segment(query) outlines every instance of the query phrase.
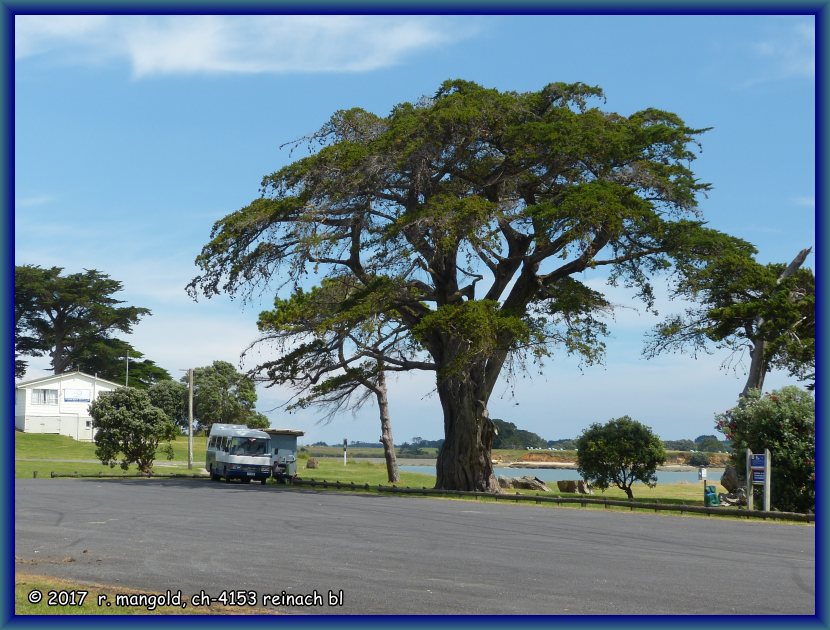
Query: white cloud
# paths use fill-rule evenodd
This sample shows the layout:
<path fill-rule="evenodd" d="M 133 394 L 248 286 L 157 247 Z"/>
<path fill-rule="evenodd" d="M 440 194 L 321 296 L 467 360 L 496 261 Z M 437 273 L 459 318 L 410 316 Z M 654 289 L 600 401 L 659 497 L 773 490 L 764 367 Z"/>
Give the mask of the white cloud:
<path fill-rule="evenodd" d="M 745 87 L 767 82 L 793 78 L 802 78 L 815 79 L 815 28 L 814 21 L 797 23 L 786 30 L 775 34 L 762 41 L 755 43 L 752 47 L 756 56 L 764 60 L 764 66 L 762 75 L 749 78 L 743 85 Z"/>
<path fill-rule="evenodd" d="M 390 67 L 401 63 L 406 56 L 466 37 L 472 32 L 469 26 L 461 26 L 451 19 L 426 16 L 272 16 L 17 16 L 15 23 L 15 55 L 18 60 L 35 55 L 61 52 L 61 62 L 97 62 L 115 59 L 128 59 L 136 77 L 164 74 L 233 73 L 361 72 Z"/>
<path fill-rule="evenodd" d="M 16 15 L 15 20 L 15 60 L 30 56 L 44 53 L 52 49 L 68 44 L 80 42 L 89 39 L 106 28 L 109 20 L 108 16 L 66 15 Z"/>

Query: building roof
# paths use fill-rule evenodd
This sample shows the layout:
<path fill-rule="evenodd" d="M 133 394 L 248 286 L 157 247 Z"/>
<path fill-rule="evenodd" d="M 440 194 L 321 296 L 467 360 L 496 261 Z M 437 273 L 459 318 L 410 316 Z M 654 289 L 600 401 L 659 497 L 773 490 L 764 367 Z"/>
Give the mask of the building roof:
<path fill-rule="evenodd" d="M 263 430 L 271 435 L 278 435 L 299 436 L 303 436 L 305 431 L 286 429 L 275 429 L 269 428 Z"/>
<path fill-rule="evenodd" d="M 84 373 L 79 371 L 67 372 L 55 375 L 50 375 L 16 383 L 14 387 L 18 388 L 38 384 L 47 383 L 53 381 L 59 381 L 67 377 L 80 376 L 84 377 L 88 379 L 116 387 L 121 387 L 123 386 L 108 380 Z"/>

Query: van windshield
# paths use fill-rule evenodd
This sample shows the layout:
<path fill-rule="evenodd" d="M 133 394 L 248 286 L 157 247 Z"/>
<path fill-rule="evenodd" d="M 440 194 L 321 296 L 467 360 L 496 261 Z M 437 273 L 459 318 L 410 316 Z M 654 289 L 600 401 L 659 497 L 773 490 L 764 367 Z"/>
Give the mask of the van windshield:
<path fill-rule="evenodd" d="M 246 456 L 263 455 L 268 454 L 269 439 L 265 438 L 247 437 L 233 437 L 231 443 L 229 451 L 230 455 L 242 455 Z"/>

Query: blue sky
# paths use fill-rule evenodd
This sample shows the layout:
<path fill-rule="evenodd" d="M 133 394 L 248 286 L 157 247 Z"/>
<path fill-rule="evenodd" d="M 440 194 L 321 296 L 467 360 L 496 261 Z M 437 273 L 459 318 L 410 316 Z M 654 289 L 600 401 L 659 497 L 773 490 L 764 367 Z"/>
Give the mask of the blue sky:
<path fill-rule="evenodd" d="M 357 106 L 385 115 L 397 103 L 433 93 L 445 78 L 462 78 L 504 90 L 536 90 L 553 81 L 579 81 L 602 86 L 608 99 L 602 108 L 626 114 L 651 106 L 676 112 L 692 127 L 714 127 L 702 137 L 702 152 L 693 167 L 698 177 L 715 187 L 699 206 L 710 225 L 755 243 L 761 262 L 788 262 L 801 248 L 815 245 L 815 26 L 813 16 L 549 16 L 115 16 L 16 16 L 15 21 L 15 263 L 64 267 L 68 273 L 94 267 L 125 283 L 121 300 L 153 310 L 128 339 L 136 348 L 178 377 L 181 370 L 223 359 L 238 365 L 240 353 L 256 336 L 255 317 L 273 298 L 244 305 L 223 297 L 193 302 L 183 288 L 197 272 L 193 264 L 215 221 L 256 198 L 261 178 L 291 160 L 281 145 L 318 129 L 336 109 Z M 656 322 L 621 289 L 608 292 L 621 307 L 611 328 L 605 365 L 580 369 L 572 359 L 555 357 L 541 371 L 496 387 L 489 412 L 550 439 L 574 437 L 591 423 L 629 414 L 670 440 L 714 433 L 713 414 L 734 405 L 745 372 L 720 369 L 726 355 L 641 358 L 644 333 Z M 441 438 L 443 424 L 431 374 L 406 374 L 389 384 L 395 441 Z M 321 426 L 314 410 L 290 415 L 276 407 L 288 397 L 284 391 L 262 388 L 258 406 L 277 426 L 304 429 L 307 441 L 375 440 L 380 432 L 374 407 Z M 662 314 L 681 310 L 661 292 L 657 303 Z M 785 374 L 771 374 L 768 389 L 790 383 Z M 27 378 L 45 373 L 46 361 L 34 361 Z M 584 278 L 600 289 L 602 278 Z"/>

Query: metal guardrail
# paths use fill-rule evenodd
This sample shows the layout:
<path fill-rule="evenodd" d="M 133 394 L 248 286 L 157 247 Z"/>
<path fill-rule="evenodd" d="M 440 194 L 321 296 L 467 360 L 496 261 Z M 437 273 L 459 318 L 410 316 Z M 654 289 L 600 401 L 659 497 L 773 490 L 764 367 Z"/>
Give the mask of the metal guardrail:
<path fill-rule="evenodd" d="M 731 507 L 712 507 L 678 504 L 651 503 L 603 498 L 569 497 L 520 494 L 495 494 L 483 492 L 444 490 L 423 487 L 416 488 L 362 484 L 324 481 L 296 479 L 293 484 L 314 487 L 359 490 L 373 490 L 395 494 L 411 494 L 427 496 L 447 496 L 483 498 L 499 501 L 517 502 L 552 503 L 559 505 L 578 504 L 584 507 L 588 505 L 597 505 L 606 507 L 628 507 L 632 512 L 636 509 L 674 512 L 761 519 L 785 520 L 803 522 L 815 522 L 815 515 L 787 512 L 749 510 Z"/>

